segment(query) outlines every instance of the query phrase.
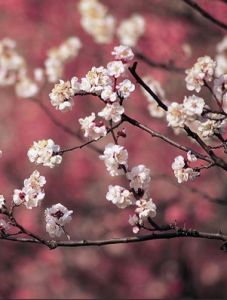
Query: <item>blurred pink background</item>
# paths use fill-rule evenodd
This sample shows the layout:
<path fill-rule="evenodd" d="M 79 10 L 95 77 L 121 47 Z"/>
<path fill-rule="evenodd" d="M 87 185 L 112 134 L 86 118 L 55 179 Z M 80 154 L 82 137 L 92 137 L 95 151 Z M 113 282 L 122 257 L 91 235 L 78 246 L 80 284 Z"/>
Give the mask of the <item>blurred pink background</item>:
<path fill-rule="evenodd" d="M 97 248 L 61 248 L 51 251 L 41 246 L 1 241 L 0 254 L 0 298 L 30 299 L 35 298 L 156 298 L 225 298 L 227 294 L 227 255 L 219 250 L 221 243 L 203 240 L 179 239 L 156 241 L 125 245 L 116 245 Z M 45 231 L 44 208 L 59 202 L 74 211 L 73 220 L 68 230 L 73 240 L 110 238 L 133 235 L 128 220 L 131 209 L 121 210 L 106 201 L 105 196 L 109 184 L 125 184 L 124 178 L 111 178 L 107 173 L 104 165 L 93 150 L 86 148 L 65 155 L 61 165 L 53 170 L 42 167 L 36 167 L 47 178 L 46 197 L 40 208 L 29 211 L 24 208 L 18 209 L 17 217 L 26 227 L 49 238 Z M 48 49 L 58 45 L 70 36 L 79 36 L 83 46 L 78 57 L 67 65 L 65 79 L 75 76 L 81 77 L 93 66 L 104 65 L 112 59 L 110 53 L 114 46 L 120 44 L 116 37 L 110 45 L 98 45 L 81 27 L 77 0 L 0 0 L 0 38 L 9 37 L 16 40 L 19 53 L 25 56 L 31 68 L 42 67 Z M 112 0 L 102 0 L 119 22 L 134 13 L 140 14 L 145 18 L 146 24 L 145 34 L 139 41 L 138 48 L 153 60 L 166 62 L 172 59 L 179 66 L 190 67 L 199 56 L 208 55 L 214 57 L 216 44 L 225 36 L 223 31 L 196 13 L 180 0 L 142 0 L 138 1 L 126 0 L 119 2 Z M 34 140 L 51 138 L 63 148 L 80 144 L 78 140 L 72 137 L 56 126 L 36 104 L 26 99 L 18 99 L 11 88 L 1 88 L 0 133 L 1 140 L 0 147 L 3 151 L 0 172 L 0 181 L 1 193 L 10 201 L 14 188 L 19 188 L 35 168 L 27 159 L 27 150 Z M 183 185 L 175 185 L 165 179 L 151 181 L 151 195 L 158 208 L 157 221 L 161 223 L 177 221 L 181 225 L 207 231 L 218 232 L 221 228 L 225 233 L 227 229 L 226 215 L 227 206 L 213 204 L 200 195 L 191 192 L 188 187 L 197 187 L 211 196 L 226 200 L 225 173 L 217 169 L 210 169 L 194 182 Z M 167 174 L 173 178 L 171 163 L 180 152 L 136 129 L 126 126 L 128 137 L 120 142 L 129 150 L 129 162 L 131 166 L 142 163 L 151 169 L 152 175 Z M 84 117 L 93 111 L 98 112 L 97 102 L 90 97 L 77 98 L 73 111 L 65 114 L 55 110 L 50 104 L 48 95 L 53 87 L 50 83 L 43 92 L 42 100 L 58 120 L 75 131 L 79 130 L 78 117 Z M 161 82 L 169 101 L 182 101 L 187 92 L 185 86 L 184 76 L 148 67 L 143 62 L 139 62 L 138 70 L 141 75 L 150 75 Z M 139 87 L 126 104 L 128 114 L 157 130 L 172 136 L 172 131 L 166 127 L 166 121 L 150 118 L 147 108 L 147 102 Z M 200 0 L 200 4 L 223 22 L 227 14 L 227 6 L 220 1 Z M 190 44 L 193 56 L 187 58 L 182 48 L 182 44 Z M 108 137 L 97 144 L 101 150 L 112 138 Z M 180 136 L 174 138 L 185 143 L 190 142 Z"/>

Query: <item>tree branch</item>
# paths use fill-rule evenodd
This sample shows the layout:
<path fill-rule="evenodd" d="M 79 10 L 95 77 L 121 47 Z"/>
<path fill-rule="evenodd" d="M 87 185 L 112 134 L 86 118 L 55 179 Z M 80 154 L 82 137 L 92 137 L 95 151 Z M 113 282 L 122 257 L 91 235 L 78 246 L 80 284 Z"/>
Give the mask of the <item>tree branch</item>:
<path fill-rule="evenodd" d="M 154 68 L 162 69 L 163 70 L 169 72 L 173 72 L 181 74 L 184 74 L 185 72 L 185 68 L 181 68 L 176 66 L 172 63 L 166 63 L 156 62 L 146 56 L 142 53 L 137 50 L 137 51 L 134 52 L 135 56 L 136 57 L 148 65 Z"/>
<path fill-rule="evenodd" d="M 47 241 L 44 243 L 36 239 L 32 238 L 24 238 L 10 237 L 4 238 L 2 235 L 0 238 L 1 239 L 14 242 L 31 243 L 41 244 L 45 245 L 51 249 L 54 249 L 58 247 L 81 247 L 96 246 L 100 246 L 118 244 L 136 243 L 141 242 L 154 240 L 158 240 L 180 238 L 196 238 L 203 239 L 216 240 L 223 241 L 225 244 L 227 240 L 227 236 L 221 233 L 217 233 L 201 232 L 195 230 L 189 229 L 179 228 L 173 232 L 164 232 L 148 234 L 149 235 L 134 236 L 122 238 L 107 239 L 99 240 L 91 240 L 69 241 L 58 241 L 60 242 L 52 241 Z"/>
<path fill-rule="evenodd" d="M 227 30 L 227 24 L 224 23 L 217 19 L 211 15 L 205 10 L 200 6 L 193 0 L 181 0 L 184 2 L 195 10 L 201 15 L 216 25 L 223 29 Z"/>

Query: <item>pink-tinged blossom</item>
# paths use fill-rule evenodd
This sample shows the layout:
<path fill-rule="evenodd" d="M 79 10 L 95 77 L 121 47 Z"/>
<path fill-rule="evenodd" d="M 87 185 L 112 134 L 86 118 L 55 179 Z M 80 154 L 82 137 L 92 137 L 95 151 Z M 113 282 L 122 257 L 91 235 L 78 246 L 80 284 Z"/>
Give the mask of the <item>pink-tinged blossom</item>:
<path fill-rule="evenodd" d="M 121 62 L 123 61 L 112 61 L 107 64 L 108 75 L 110 76 L 114 76 L 116 78 L 120 77 L 125 71 L 125 65 Z"/>
<path fill-rule="evenodd" d="M 191 91 L 194 90 L 197 92 L 199 92 L 201 88 L 205 83 L 207 80 L 207 82 L 212 80 L 213 78 L 216 66 L 216 62 L 213 60 L 208 56 L 204 56 L 197 59 L 197 61 L 191 69 L 186 70 L 187 75 L 185 79 L 187 89 Z"/>
<path fill-rule="evenodd" d="M 84 133 L 84 136 L 87 138 L 97 140 L 101 137 L 106 136 L 107 132 L 107 130 L 105 126 L 102 122 L 100 123 L 96 123 L 95 120 L 95 113 L 93 113 L 89 116 L 84 118 L 85 119 L 80 118 L 79 121 L 81 128 Z"/>
<path fill-rule="evenodd" d="M 144 199 L 143 199 L 136 201 L 136 203 L 137 209 L 136 207 L 135 211 L 140 219 L 143 221 L 147 220 L 148 217 L 153 218 L 156 216 L 156 206 L 152 200 L 153 199 L 149 199 L 148 201 Z"/>
<path fill-rule="evenodd" d="M 139 189 L 144 190 L 146 190 L 148 186 L 151 179 L 150 176 L 150 169 L 146 168 L 145 166 L 141 164 L 132 168 L 130 172 L 127 172 L 126 176 L 130 181 L 130 187 L 134 189 L 137 193 Z"/>
<path fill-rule="evenodd" d="M 21 189 L 16 189 L 14 190 L 13 199 L 14 204 L 18 206 L 22 204 L 23 203 L 26 207 L 27 209 L 31 209 L 34 207 L 38 207 L 41 203 L 45 196 L 45 194 L 43 190 L 43 186 L 45 185 L 46 181 L 45 177 L 40 175 L 40 174 L 36 169 L 31 175 L 30 177 L 24 180 L 24 187 L 20 190 Z"/>
<path fill-rule="evenodd" d="M 106 198 L 109 202 L 110 201 L 118 207 L 122 209 L 126 208 L 127 206 L 132 205 L 134 199 L 132 193 L 126 189 L 120 186 L 116 185 L 115 186 L 109 185 L 109 190 L 107 194 L 106 193 Z"/>
<path fill-rule="evenodd" d="M 184 105 L 174 102 L 169 105 L 166 117 L 167 118 L 168 126 L 170 126 L 174 128 L 180 127 L 184 127 L 186 119 L 186 115 L 183 106 Z"/>
<path fill-rule="evenodd" d="M 106 86 L 111 85 L 112 85 L 112 82 L 109 76 L 108 75 L 108 70 L 102 66 L 97 68 L 96 67 L 92 67 L 92 69 L 87 73 L 85 77 L 81 79 L 80 88 L 83 91 L 92 93 L 96 93 L 99 95 L 100 95 L 102 91 Z"/>
<path fill-rule="evenodd" d="M 60 82 L 56 84 L 49 95 L 51 100 L 51 104 L 58 110 L 63 111 L 63 112 L 72 110 L 72 108 L 74 104 L 74 102 L 72 98 L 74 94 L 74 91 L 71 85 L 70 81 L 63 82 L 65 81 L 61 80 L 60 81 Z"/>
<path fill-rule="evenodd" d="M 190 117 L 192 117 L 201 116 L 203 109 L 205 105 L 205 101 L 201 98 L 194 95 L 187 97 L 185 96 L 183 104 L 184 109 L 186 114 Z"/>
<path fill-rule="evenodd" d="M 127 169 L 128 165 L 128 153 L 126 149 L 125 150 L 123 146 L 116 145 L 111 143 L 105 147 L 104 154 L 99 156 L 100 159 L 104 161 L 106 167 L 111 176 L 115 176 L 124 174 L 124 170 L 122 169 Z"/>
<path fill-rule="evenodd" d="M 41 140 L 37 142 L 33 142 L 33 144 L 28 151 L 27 155 L 30 161 L 35 163 L 36 164 L 41 164 L 48 167 L 52 168 L 57 165 L 61 163 L 62 159 L 62 156 L 58 154 L 60 150 L 60 146 L 55 144 L 53 140 L 51 139 L 47 139 L 49 140 Z"/>
<path fill-rule="evenodd" d="M 113 50 L 111 54 L 114 55 L 116 60 L 121 60 L 126 63 L 127 62 L 131 61 L 134 57 L 134 54 L 131 48 L 127 46 L 119 45 L 121 46 L 118 46 L 114 47 L 114 52 Z"/>
<path fill-rule="evenodd" d="M 115 123 L 121 121 L 122 115 L 124 112 L 124 107 L 117 102 L 112 103 L 114 104 L 107 104 L 102 111 L 98 113 L 98 115 L 106 120 L 111 120 Z"/>
<path fill-rule="evenodd" d="M 125 80 L 118 84 L 117 87 L 118 93 L 120 96 L 120 97 L 124 98 L 128 98 L 135 89 L 135 86 L 130 80 L 126 79 Z"/>
<path fill-rule="evenodd" d="M 71 216 L 73 212 L 72 210 L 68 210 L 66 207 L 59 203 L 54 205 L 50 208 L 48 208 L 45 210 L 46 230 L 52 238 L 56 237 L 60 237 L 63 234 L 65 234 L 64 226 L 71 221 L 72 217 Z"/>

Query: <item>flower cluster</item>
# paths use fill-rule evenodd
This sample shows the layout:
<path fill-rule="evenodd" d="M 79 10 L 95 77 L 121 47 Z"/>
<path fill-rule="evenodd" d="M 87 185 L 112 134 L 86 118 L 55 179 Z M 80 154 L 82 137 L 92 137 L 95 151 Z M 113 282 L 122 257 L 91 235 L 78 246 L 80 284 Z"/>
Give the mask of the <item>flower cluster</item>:
<path fill-rule="evenodd" d="M 184 127 L 185 124 L 189 125 L 192 121 L 194 121 L 200 117 L 202 115 L 203 109 L 205 105 L 205 101 L 201 98 L 197 96 L 193 95 L 188 97 L 186 95 L 182 104 L 180 104 L 176 102 L 172 102 L 168 107 L 167 115 L 166 116 L 168 124 L 168 126 L 171 126 L 176 128 L 179 127 Z"/>
<path fill-rule="evenodd" d="M 43 190 L 43 186 L 45 185 L 46 181 L 45 177 L 40 175 L 40 174 L 36 169 L 31 175 L 29 178 L 24 180 L 24 187 L 21 189 L 16 189 L 14 190 L 13 199 L 14 204 L 18 206 L 22 204 L 24 204 L 25 205 L 27 209 L 31 209 L 40 205 L 41 201 L 45 198 L 45 194 Z"/>
<path fill-rule="evenodd" d="M 68 210 L 66 207 L 59 203 L 54 205 L 50 208 L 48 208 L 45 210 L 46 230 L 52 238 L 55 237 L 59 237 L 63 234 L 66 234 L 64 227 L 65 225 L 66 224 L 70 222 L 72 218 L 71 216 L 73 212 L 72 210 Z M 67 237 L 69 238 L 68 234 Z"/>
<path fill-rule="evenodd" d="M 79 82 L 77 77 L 73 77 L 70 81 L 59 80 L 61 82 L 56 84 L 49 95 L 51 100 L 51 104 L 57 109 L 61 111 L 67 111 L 71 110 L 74 103 L 73 100 L 73 96 L 80 94 L 88 94 L 97 95 L 106 105 L 97 115 L 107 121 L 112 121 L 116 123 L 120 122 L 124 112 L 123 101 L 128 98 L 135 89 L 135 85 L 128 79 L 120 81 L 120 77 L 124 75 L 126 71 L 128 62 L 133 59 L 134 55 L 131 49 L 127 46 L 118 45 L 111 54 L 115 56 L 115 60 L 108 63 L 106 68 L 102 66 L 98 67 L 93 67 Z M 99 122 L 95 121 L 95 113 L 92 113 L 91 115 L 79 120 L 83 132 L 85 137 L 96 140 L 107 134 L 107 129 L 103 122 Z"/>
<path fill-rule="evenodd" d="M 194 168 L 189 167 L 189 162 L 193 162 L 197 161 L 197 160 L 196 156 L 189 151 L 187 154 L 187 159 L 184 159 L 184 157 L 180 155 L 181 156 L 177 156 L 172 164 L 172 168 L 174 172 L 174 174 L 178 181 L 178 183 L 187 182 L 188 180 L 192 180 L 196 178 L 200 175 L 200 172 L 193 169 Z"/>
<path fill-rule="evenodd" d="M 97 0 L 81 0 L 78 5 L 79 11 L 81 15 L 81 24 L 85 31 L 89 33 L 94 39 L 97 43 L 109 43 L 112 41 L 114 33 L 115 25 L 115 19 L 112 15 L 108 14 L 107 8 Z"/>
<path fill-rule="evenodd" d="M 144 34 L 145 28 L 145 23 L 144 19 L 141 15 L 135 14 L 134 13 L 131 17 L 123 21 L 120 25 L 117 30 L 117 35 L 119 39 L 121 44 L 126 45 L 132 47 L 136 46 L 138 39 Z"/>
<path fill-rule="evenodd" d="M 58 154 L 60 150 L 60 146 L 55 144 L 53 140 L 51 139 L 47 139 L 49 140 L 41 140 L 37 142 L 33 142 L 33 144 L 28 151 L 27 155 L 30 161 L 35 163 L 36 164 L 42 164 L 43 166 L 47 166 L 51 168 L 61 163 L 62 159 L 62 156 Z"/>
<path fill-rule="evenodd" d="M 77 77 L 73 77 L 70 81 L 66 81 L 60 80 L 60 82 L 56 84 L 49 95 L 49 96 L 51 100 L 51 104 L 58 110 L 63 111 L 63 112 L 72 110 L 72 108 L 74 104 L 73 98 L 74 94 L 78 91 L 79 87 L 78 81 Z"/>
<path fill-rule="evenodd" d="M 102 121 L 98 122 L 95 121 L 95 113 L 92 113 L 91 115 L 84 118 L 85 119 L 80 118 L 79 121 L 79 122 L 86 138 L 91 139 L 97 140 L 101 137 L 106 136 L 107 132 L 107 130 L 103 122 Z"/>
<path fill-rule="evenodd" d="M 20 74 L 26 67 L 25 62 L 22 56 L 19 55 L 16 50 L 16 43 L 14 40 L 7 38 L 3 38 L 5 39 L 0 40 L 0 85 L 3 86 L 11 85 L 15 84 L 15 83 L 20 75 Z"/>
<path fill-rule="evenodd" d="M 26 63 L 23 57 L 18 54 L 16 47 L 16 43 L 13 39 L 5 38 L 0 41 L 0 85 L 2 86 L 15 85 L 15 92 L 18 97 L 26 98 L 31 97 L 37 94 L 39 90 L 39 86 L 37 82 L 28 77 L 28 73 Z"/>
<path fill-rule="evenodd" d="M 122 187 L 117 185 L 115 186 L 109 185 L 109 190 L 107 194 L 106 195 L 106 199 L 114 204 L 119 208 L 123 209 L 133 204 L 134 200 L 133 193 Z"/>
<path fill-rule="evenodd" d="M 45 61 L 45 73 L 47 77 L 47 80 L 52 83 L 57 81 L 63 76 L 64 64 L 77 56 L 81 47 L 81 41 L 76 37 L 70 37 L 58 47 L 54 48 L 53 48 L 48 51 L 47 58 Z"/>
<path fill-rule="evenodd" d="M 116 176 L 124 174 L 124 170 L 126 170 L 128 166 L 128 153 L 126 149 L 122 146 L 117 145 L 110 143 L 105 148 L 103 155 L 100 155 L 99 158 L 104 161 L 107 170 L 111 176 Z"/>
<path fill-rule="evenodd" d="M 136 234 L 139 230 L 139 229 L 147 219 L 149 217 L 154 217 L 156 214 L 156 207 L 149 195 L 148 189 L 151 178 L 150 177 L 150 170 L 143 165 L 134 166 L 130 171 L 128 168 L 128 153 L 126 149 L 122 146 L 117 145 L 113 144 L 109 144 L 105 147 L 104 154 L 100 156 L 100 159 L 104 161 L 107 170 L 111 176 L 116 176 L 125 174 L 129 182 L 129 190 L 125 188 L 118 185 L 112 186 L 111 184 L 108 191 L 106 195 L 106 199 L 114 204 L 118 207 L 122 209 L 132 205 L 136 206 L 135 211 L 135 215 L 129 220 L 137 220 L 134 224 L 130 221 L 130 224 L 134 226 L 133 231 Z"/>
<path fill-rule="evenodd" d="M 194 90 L 197 92 L 200 92 L 201 88 L 205 83 L 210 81 L 212 80 L 215 73 L 216 62 L 209 57 L 210 56 L 203 56 L 205 57 L 200 57 L 191 69 L 185 71 L 187 75 L 185 79 L 187 89 L 191 91 Z"/>

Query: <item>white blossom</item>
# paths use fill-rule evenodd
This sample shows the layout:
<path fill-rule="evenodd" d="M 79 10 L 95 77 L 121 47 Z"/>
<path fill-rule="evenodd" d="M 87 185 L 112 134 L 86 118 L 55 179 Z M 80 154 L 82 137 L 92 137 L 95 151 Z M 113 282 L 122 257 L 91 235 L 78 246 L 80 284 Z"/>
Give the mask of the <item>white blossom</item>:
<path fill-rule="evenodd" d="M 109 185 L 109 190 L 107 194 L 106 193 L 106 198 L 109 202 L 110 201 L 118 207 L 122 209 L 123 209 L 132 204 L 133 202 L 133 194 L 129 191 L 120 186 L 116 185 L 116 186 Z"/>
<path fill-rule="evenodd" d="M 112 61 L 107 64 L 108 75 L 110 76 L 114 76 L 116 78 L 120 77 L 125 71 L 125 65 L 121 62 L 123 61 Z"/>
<path fill-rule="evenodd" d="M 45 65 L 45 71 L 49 82 L 55 82 L 59 80 L 63 75 L 64 67 L 64 65 L 66 62 L 71 60 L 77 56 L 81 47 L 81 41 L 76 37 L 70 37 L 57 47 L 53 48 L 49 50 L 47 56 L 48 56 L 44 63 Z"/>
<path fill-rule="evenodd" d="M 101 98 L 106 101 L 107 100 L 111 101 L 112 102 L 116 101 L 117 99 L 117 93 L 113 91 L 113 88 L 109 85 L 108 85 L 104 87 L 101 93 Z"/>
<path fill-rule="evenodd" d="M 141 87 L 141 90 L 148 102 L 148 109 L 151 116 L 156 118 L 160 118 L 164 117 L 166 113 L 164 109 L 159 106 L 158 105 L 156 101 L 151 94 L 148 93 L 145 89 Z M 155 80 L 150 76 L 146 76 L 142 78 L 143 80 L 156 95 L 161 99 L 164 104 L 168 105 L 168 103 L 166 99 L 165 98 L 165 92 L 161 86 L 160 82 L 159 82 Z"/>
<path fill-rule="evenodd" d="M 43 82 L 44 80 L 44 75 L 45 77 L 44 70 L 41 68 L 35 68 L 33 72 L 34 73 L 34 77 L 35 81 L 39 82 Z"/>
<path fill-rule="evenodd" d="M 16 42 L 13 40 L 9 38 L 3 38 L 0 42 L 0 86 L 6 86 L 15 84 L 17 79 L 18 79 L 19 74 L 25 70 L 26 66 L 25 61 L 23 57 L 17 53 L 16 46 Z"/>
<path fill-rule="evenodd" d="M 107 132 L 107 130 L 104 124 L 101 122 L 97 123 L 93 121 L 95 121 L 95 113 L 93 113 L 89 116 L 84 118 L 85 119 L 81 118 L 80 117 L 79 122 L 86 138 L 97 140 L 101 137 L 106 136 Z"/>
<path fill-rule="evenodd" d="M 213 90 L 216 97 L 220 102 L 221 103 L 223 104 L 223 108 L 226 113 L 227 99 L 227 73 L 225 74 L 224 74 L 218 78 L 214 80 L 214 85 Z"/>
<path fill-rule="evenodd" d="M 14 204 L 17 205 L 21 205 L 22 203 L 25 205 L 27 209 L 31 209 L 40 205 L 45 196 L 43 189 L 44 184 L 45 186 L 46 180 L 44 176 L 40 176 L 40 174 L 36 169 L 31 175 L 30 177 L 24 180 L 24 186 L 21 190 L 17 189 L 14 190 L 13 199 Z"/>
<path fill-rule="evenodd" d="M 60 82 L 56 84 L 49 95 L 51 100 L 51 104 L 58 110 L 63 111 L 68 111 L 72 109 L 72 107 L 74 104 L 72 97 L 74 95 L 74 91 L 72 88 L 70 81 L 63 82 L 65 81 L 61 80 L 60 81 Z"/>
<path fill-rule="evenodd" d="M 187 157 L 188 161 L 193 162 L 197 161 L 197 157 L 190 151 L 187 152 Z"/>
<path fill-rule="evenodd" d="M 166 116 L 168 124 L 168 126 L 177 127 L 184 127 L 186 119 L 186 116 L 183 105 L 175 102 L 172 102 L 168 107 L 167 115 Z"/>
<path fill-rule="evenodd" d="M 198 134 L 203 138 L 207 138 L 212 137 L 215 133 L 219 131 L 219 130 L 222 126 L 223 125 L 222 122 L 214 120 L 211 120 L 209 119 L 204 122 L 200 122 L 198 128 Z"/>
<path fill-rule="evenodd" d="M 187 180 L 192 180 L 196 178 L 200 175 L 200 172 L 196 171 L 195 171 L 191 168 L 181 168 L 183 169 L 175 170 L 174 169 L 174 174 L 178 181 L 178 183 L 181 183 L 189 181 Z"/>
<path fill-rule="evenodd" d="M 135 86 L 130 80 L 126 79 L 117 85 L 118 93 L 120 96 L 120 97 L 124 98 L 128 98 L 135 89 Z"/>
<path fill-rule="evenodd" d="M 0 219 L 0 230 L 8 230 L 10 228 L 10 224 L 5 221 L 6 220 Z"/>
<path fill-rule="evenodd" d="M 172 164 L 172 168 L 174 171 L 177 170 L 182 170 L 180 169 L 184 168 L 185 164 L 185 160 L 184 160 L 183 156 L 179 155 L 180 156 L 177 156 Z"/>
<path fill-rule="evenodd" d="M 61 235 L 65 233 L 64 228 L 65 225 L 70 222 L 72 218 L 71 216 L 73 212 L 72 210 L 68 210 L 66 207 L 59 203 L 54 205 L 50 208 L 48 208 L 45 210 L 46 230 L 52 238 L 56 236 L 56 237 L 60 237 Z"/>
<path fill-rule="evenodd" d="M 25 98 L 29 98 L 34 96 L 39 92 L 39 88 L 37 84 L 33 81 L 27 77 L 22 77 L 15 85 L 15 91 L 17 96 L 20 97 Z"/>
<path fill-rule="evenodd" d="M 121 46 L 118 46 L 114 47 L 114 52 L 113 50 L 111 54 L 114 55 L 116 60 L 121 60 L 125 63 L 130 61 L 134 58 L 134 54 L 131 48 L 127 46 L 119 45 Z"/>
<path fill-rule="evenodd" d="M 201 98 L 194 95 L 187 97 L 185 96 L 183 104 L 184 109 L 186 114 L 191 117 L 196 116 L 201 116 L 203 109 L 205 105 L 205 101 Z"/>
<path fill-rule="evenodd" d="M 93 93 L 101 94 L 102 90 L 108 85 L 112 85 L 112 82 L 109 76 L 108 75 L 108 70 L 102 66 L 97 68 L 96 67 L 92 67 L 92 68 L 86 75 L 86 77 L 81 79 L 81 82 L 80 87 L 82 91 Z"/>
<path fill-rule="evenodd" d="M 51 139 L 47 139 L 49 140 L 41 140 L 37 142 L 33 142 L 33 144 L 28 151 L 27 155 L 30 161 L 35 163 L 37 164 L 41 164 L 45 166 L 52 168 L 57 165 L 61 163 L 62 159 L 62 156 L 58 154 L 60 150 L 60 146 L 55 144 L 53 140 Z"/>
<path fill-rule="evenodd" d="M 136 234 L 138 233 L 140 229 L 140 225 L 141 225 L 143 224 L 139 224 L 143 221 L 141 220 L 140 220 L 137 214 L 135 214 L 131 216 L 130 214 L 129 219 L 128 221 L 131 226 L 133 226 L 133 233 Z"/>
<path fill-rule="evenodd" d="M 99 158 L 104 161 L 106 167 L 111 176 L 115 176 L 124 174 L 124 169 L 123 171 L 122 167 L 126 169 L 127 169 L 128 163 L 128 153 L 126 149 L 125 150 L 123 146 L 116 145 L 111 143 L 109 143 L 105 148 L 103 155 L 100 155 Z"/>
<path fill-rule="evenodd" d="M 185 79 L 187 89 L 191 91 L 194 90 L 197 92 L 199 92 L 201 88 L 205 83 L 205 81 L 211 81 L 213 78 L 215 70 L 216 64 L 217 63 L 208 56 L 204 56 L 197 59 L 197 61 L 191 69 L 186 70 L 187 75 Z"/>
<path fill-rule="evenodd" d="M 111 42 L 113 38 L 115 26 L 115 19 L 112 15 L 108 14 L 107 8 L 101 3 L 97 0 L 80 0 L 78 8 L 81 15 L 81 24 L 85 31 L 89 33 L 94 39 L 97 43 L 102 43 L 106 44 Z"/>
<path fill-rule="evenodd" d="M 137 193 L 139 189 L 143 190 L 147 189 L 149 183 L 151 179 L 150 176 L 150 169 L 146 168 L 145 166 L 141 164 L 132 168 L 130 172 L 127 172 L 126 176 L 130 181 L 130 187 L 134 189 Z"/>
<path fill-rule="evenodd" d="M 156 206 L 152 200 L 152 199 L 147 200 L 143 199 L 140 200 L 136 201 L 137 209 L 136 207 L 135 211 L 138 215 L 139 219 L 141 219 L 143 221 L 147 220 L 148 217 L 152 218 L 156 216 Z"/>
<path fill-rule="evenodd" d="M 5 200 L 3 195 L 0 195 L 0 211 L 2 208 L 4 204 L 5 206 Z"/>
<path fill-rule="evenodd" d="M 111 104 L 106 104 L 106 105 L 103 110 L 98 113 L 98 115 L 106 120 L 111 120 L 115 123 L 119 122 L 121 119 L 124 112 L 124 107 L 119 104 L 118 102 L 115 102 Z"/>
<path fill-rule="evenodd" d="M 215 73 L 217 77 L 221 76 L 223 74 L 227 73 L 227 35 L 225 35 L 221 42 L 218 43 L 216 47 L 217 53 L 215 59 L 217 63 L 217 67 L 216 68 Z"/>
<path fill-rule="evenodd" d="M 138 14 L 134 14 L 129 18 L 123 21 L 122 21 L 117 30 L 117 35 L 122 45 L 126 45 L 132 47 L 136 46 L 137 43 L 139 38 L 144 34 L 145 28 L 145 22 L 144 18 L 140 15 Z"/>

